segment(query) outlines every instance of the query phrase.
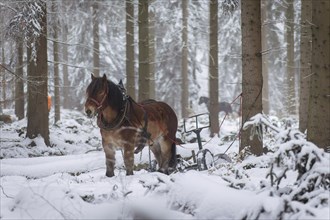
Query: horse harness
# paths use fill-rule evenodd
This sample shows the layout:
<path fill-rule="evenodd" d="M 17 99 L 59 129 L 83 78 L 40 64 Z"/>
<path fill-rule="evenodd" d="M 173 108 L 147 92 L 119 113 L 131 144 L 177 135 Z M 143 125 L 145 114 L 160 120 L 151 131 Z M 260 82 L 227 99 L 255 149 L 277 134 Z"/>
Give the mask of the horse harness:
<path fill-rule="evenodd" d="M 101 113 L 105 108 L 104 103 L 108 94 L 108 89 L 106 86 L 106 91 L 101 101 L 102 102 L 99 102 L 95 99 L 91 98 L 87 98 L 96 104 L 97 108 L 97 123 L 98 127 L 107 131 L 115 130 L 121 126 L 126 122 L 127 122 L 132 125 L 128 116 L 128 112 L 130 108 L 131 102 L 135 102 L 131 97 L 126 94 L 126 91 L 122 84 L 122 82 L 121 82 L 117 85 L 123 95 L 123 99 L 125 103 L 121 110 L 119 112 L 116 118 L 110 123 L 106 121 L 103 117 Z M 151 140 L 151 134 L 147 131 L 148 127 L 148 114 L 147 112 L 142 105 L 138 105 L 143 108 L 144 114 L 144 124 L 141 131 L 139 135 L 139 138 L 138 145 L 134 152 L 136 154 L 142 151 L 145 146 L 145 144 L 147 140 Z M 135 112 L 133 112 L 135 116 L 136 116 Z M 140 121 L 138 122 L 142 125 Z"/>
<path fill-rule="evenodd" d="M 101 111 L 98 112 L 97 119 L 97 124 L 100 128 L 105 130 L 108 131 L 113 130 L 118 128 L 126 121 L 128 121 L 127 115 L 129 102 L 126 99 L 124 106 L 119 112 L 116 118 L 110 123 L 106 121 L 101 113 Z"/>

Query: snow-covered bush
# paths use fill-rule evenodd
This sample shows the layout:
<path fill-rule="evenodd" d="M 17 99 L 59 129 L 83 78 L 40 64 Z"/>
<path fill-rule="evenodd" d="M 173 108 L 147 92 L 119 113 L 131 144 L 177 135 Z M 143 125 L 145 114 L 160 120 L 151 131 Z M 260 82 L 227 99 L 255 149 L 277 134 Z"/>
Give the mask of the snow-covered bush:
<path fill-rule="evenodd" d="M 267 194 L 272 197 L 277 197 L 281 201 L 278 206 L 275 214 L 278 219 L 286 219 L 309 218 L 316 217 L 316 209 L 330 206 L 329 205 L 330 173 L 330 155 L 320 148 L 305 139 L 305 135 L 297 130 L 291 129 L 283 130 L 268 123 L 270 121 L 264 116 L 258 115 L 249 125 L 260 126 L 261 123 L 270 127 L 278 133 L 276 137 L 274 149 L 277 149 L 273 154 L 261 157 L 256 161 L 263 161 L 260 158 L 268 157 L 270 162 L 268 165 L 269 171 L 266 177 L 270 179 L 270 183 L 262 181 L 260 185 L 261 187 L 260 191 Z M 261 219 L 266 217 L 270 214 L 267 210 L 267 204 L 259 204 L 260 207 L 246 212 L 241 219 Z M 297 173 L 296 182 L 292 185 L 284 185 L 280 182 L 287 178 L 288 173 Z"/>

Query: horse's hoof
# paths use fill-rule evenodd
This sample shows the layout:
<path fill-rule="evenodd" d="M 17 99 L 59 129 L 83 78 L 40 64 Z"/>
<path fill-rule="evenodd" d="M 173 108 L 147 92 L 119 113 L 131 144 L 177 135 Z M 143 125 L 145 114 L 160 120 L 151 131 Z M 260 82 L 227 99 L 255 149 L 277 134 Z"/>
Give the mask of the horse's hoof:
<path fill-rule="evenodd" d="M 133 171 L 126 171 L 126 176 L 128 176 L 133 175 Z"/>
<path fill-rule="evenodd" d="M 114 173 L 112 172 L 106 172 L 106 176 L 109 177 L 113 177 L 114 175 Z"/>
<path fill-rule="evenodd" d="M 168 170 L 160 169 L 158 169 L 158 172 L 168 175 L 169 175 L 169 174 Z"/>

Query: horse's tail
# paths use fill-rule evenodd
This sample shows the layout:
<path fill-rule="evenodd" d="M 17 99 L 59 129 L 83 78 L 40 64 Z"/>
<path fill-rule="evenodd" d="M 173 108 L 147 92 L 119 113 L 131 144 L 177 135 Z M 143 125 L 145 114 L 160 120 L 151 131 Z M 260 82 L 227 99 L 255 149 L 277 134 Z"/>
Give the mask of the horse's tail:
<path fill-rule="evenodd" d="M 174 141 L 171 146 L 171 158 L 169 162 L 169 167 L 173 169 L 175 169 L 177 164 L 176 153 L 176 145 Z"/>

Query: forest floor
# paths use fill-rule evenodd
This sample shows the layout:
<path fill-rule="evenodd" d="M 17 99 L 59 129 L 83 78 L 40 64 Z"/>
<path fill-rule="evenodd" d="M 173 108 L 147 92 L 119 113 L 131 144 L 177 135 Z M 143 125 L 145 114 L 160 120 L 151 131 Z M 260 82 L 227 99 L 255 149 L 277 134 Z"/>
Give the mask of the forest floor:
<path fill-rule="evenodd" d="M 62 110 L 62 120 L 54 125 L 52 113 L 50 117 L 50 131 L 51 147 L 46 147 L 41 138 L 32 140 L 25 138 L 27 120 L 16 121 L 10 124 L 1 124 L 0 137 L 1 142 L 0 153 L 0 192 L 1 196 L 0 207 L 0 219 L 280 219 L 330 219 L 329 201 L 330 197 L 330 174 L 329 167 L 330 155 L 306 140 L 304 135 L 297 131 L 295 120 L 289 119 L 293 127 L 285 129 L 288 119 L 282 120 L 275 117 L 262 116 L 255 121 L 268 120 L 270 126 L 275 126 L 277 131 L 264 129 L 264 144 L 270 151 L 259 158 L 248 154 L 237 155 L 239 143 L 236 135 L 240 127 L 239 120 L 234 118 L 225 119 L 218 137 L 210 138 L 208 130 L 204 129 L 201 134 L 203 149 L 209 149 L 216 158 L 207 157 L 209 169 L 204 171 L 190 170 L 184 166 L 195 164 L 191 158 L 192 150 L 198 153 L 198 143 L 190 143 L 196 138 L 194 133 L 184 134 L 181 121 L 177 136 L 187 143 L 177 147 L 177 153 L 187 160 L 184 164 L 179 164 L 180 171 L 167 175 L 156 172 L 149 172 L 149 150 L 145 147 L 140 154 L 135 155 L 136 169 L 133 176 L 126 176 L 121 151 L 117 151 L 115 177 L 109 178 L 105 176 L 105 158 L 101 144 L 101 138 L 95 121 L 88 119 L 81 113 L 77 111 Z M 242 162 L 241 157 L 245 158 Z"/>

